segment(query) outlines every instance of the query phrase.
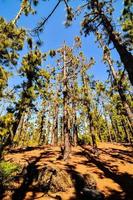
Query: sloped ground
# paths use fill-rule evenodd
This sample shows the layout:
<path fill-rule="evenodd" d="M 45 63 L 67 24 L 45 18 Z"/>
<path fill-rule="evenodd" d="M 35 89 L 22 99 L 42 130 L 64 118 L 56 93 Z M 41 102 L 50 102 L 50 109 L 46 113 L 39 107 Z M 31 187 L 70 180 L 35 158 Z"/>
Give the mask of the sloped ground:
<path fill-rule="evenodd" d="M 59 147 L 53 148 L 55 147 L 47 146 L 35 148 L 30 147 L 26 149 L 12 149 L 5 157 L 6 160 L 10 160 L 14 162 L 18 163 L 22 165 L 25 171 L 24 175 L 16 177 L 15 181 L 11 183 L 12 187 L 8 191 L 4 191 L 1 195 L 0 199 L 7 200 L 32 200 L 36 199 L 41 200 L 50 200 L 54 199 L 71 200 L 80 200 L 84 199 L 80 195 L 80 187 L 82 187 L 82 184 L 78 178 L 80 175 L 84 175 L 84 177 L 91 175 L 96 181 L 98 190 L 102 192 L 105 196 L 105 200 L 133 200 L 133 152 L 131 147 L 124 145 L 106 143 L 102 143 L 98 145 L 99 150 L 97 154 L 98 155 L 94 155 L 90 146 L 86 146 L 82 147 L 72 148 L 72 152 L 69 160 L 66 162 L 62 160 L 58 159 L 60 151 Z M 39 170 L 41 170 L 47 166 L 57 168 L 65 171 L 71 177 L 75 184 L 65 192 L 60 192 L 54 193 L 48 192 L 48 194 L 41 191 L 39 187 L 34 187 L 34 177 L 38 174 Z"/>

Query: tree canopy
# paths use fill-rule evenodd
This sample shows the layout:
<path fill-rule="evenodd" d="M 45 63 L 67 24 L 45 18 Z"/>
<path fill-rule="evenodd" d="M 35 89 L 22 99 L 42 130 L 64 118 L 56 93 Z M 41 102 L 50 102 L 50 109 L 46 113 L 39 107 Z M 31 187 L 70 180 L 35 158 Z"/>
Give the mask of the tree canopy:
<path fill-rule="evenodd" d="M 74 6 L 74 1 L 69 0 L 58 0 L 53 3 L 45 1 L 29 0 L 24 0 L 20 2 L 20 7 L 15 17 L 8 21 L 5 16 L 0 16 L 0 113 L 0 131 L 1 153 L 7 145 L 18 145 L 16 146 L 51 144 L 54 146 L 61 144 L 64 160 L 68 159 L 71 149 L 71 145 L 76 146 L 79 144 L 86 143 L 91 144 L 96 150 L 98 141 L 132 142 L 133 136 L 133 99 L 132 95 L 133 75 L 133 71 L 132 40 L 133 36 L 132 17 L 132 1 L 124 0 L 124 5 L 118 21 L 115 18 L 115 9 L 113 0 L 106 1 L 102 0 L 79 1 L 79 7 Z M 65 19 L 64 30 L 71 29 L 77 22 L 81 24 L 77 35 L 73 38 L 73 42 L 69 44 L 64 40 L 57 48 L 53 45 L 52 49 L 45 48 L 45 43 L 42 36 L 45 32 L 45 28 L 54 18 L 53 29 L 58 29 L 58 25 L 54 23 L 58 20 L 54 16 L 60 7 L 60 13 L 65 7 L 66 18 L 60 20 L 61 24 Z M 92 76 L 93 68 L 97 63 L 97 53 L 93 56 L 84 50 L 82 39 L 86 46 L 93 44 L 95 51 L 99 50 L 101 57 L 100 63 L 98 63 L 97 74 L 102 71 L 105 65 L 107 72 L 107 80 L 103 81 L 97 80 Z M 40 9 L 39 6 L 44 6 L 43 10 L 46 11 L 45 4 L 52 5 L 52 10 L 49 11 L 48 15 L 42 18 L 39 14 Z M 30 19 L 31 27 L 23 26 L 21 20 L 25 17 L 26 20 Z M 38 25 L 32 22 L 37 17 Z M 12 79 L 13 84 L 9 83 Z"/>

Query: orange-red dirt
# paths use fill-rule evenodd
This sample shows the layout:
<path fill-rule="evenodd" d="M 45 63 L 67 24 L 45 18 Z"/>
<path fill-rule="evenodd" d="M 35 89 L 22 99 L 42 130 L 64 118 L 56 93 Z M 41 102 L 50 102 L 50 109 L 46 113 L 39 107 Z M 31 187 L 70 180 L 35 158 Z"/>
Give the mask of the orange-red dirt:
<path fill-rule="evenodd" d="M 105 196 L 105 200 L 133 200 L 133 151 L 132 147 L 125 145 L 105 143 L 99 143 L 98 146 L 99 151 L 98 151 L 97 155 L 93 155 L 92 151 L 90 146 L 78 147 L 73 148 L 70 156 L 69 161 L 57 160 L 60 152 L 60 148 L 58 147 L 45 146 L 21 151 L 16 149 L 12 150 L 12 152 L 5 155 L 5 160 L 11 160 L 22 165 L 27 166 L 33 162 L 35 166 L 39 169 L 43 168 L 45 165 L 56 166 L 69 172 L 73 170 L 82 174 L 91 174 L 97 182 L 97 187 Z M 28 186 L 23 192 L 23 200 L 32 200 L 36 199 L 41 200 L 52 200 L 56 199 L 69 200 L 75 200 L 79 198 L 76 196 L 76 192 L 74 187 L 67 190 L 67 192 L 60 192 L 55 194 L 47 193 L 49 194 L 44 194 L 40 192 L 32 190 L 32 180 L 30 185 L 29 183 Z M 11 195 L 11 191 L 6 191 L 2 199 L 4 200 L 8 200 L 12 199 Z M 14 183 L 19 192 L 19 187 L 21 187 L 21 181 L 18 183 Z M 18 195 L 18 199 L 20 194 L 15 193 Z"/>

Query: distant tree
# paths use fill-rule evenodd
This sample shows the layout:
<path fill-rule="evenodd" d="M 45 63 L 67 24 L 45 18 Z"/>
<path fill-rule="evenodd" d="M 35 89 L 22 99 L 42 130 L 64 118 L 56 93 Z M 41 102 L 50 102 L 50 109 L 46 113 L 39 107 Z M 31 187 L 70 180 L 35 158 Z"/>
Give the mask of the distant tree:
<path fill-rule="evenodd" d="M 86 113 L 88 122 L 89 123 L 91 139 L 91 142 L 94 148 L 97 148 L 96 137 L 95 133 L 96 129 L 95 131 L 94 120 L 95 120 L 94 113 L 93 96 L 91 89 L 89 76 L 88 76 L 86 72 L 89 67 L 94 64 L 94 60 L 92 59 L 91 58 L 89 64 L 85 64 L 84 62 L 84 64 L 81 71 L 82 83 L 83 84 L 82 91 L 83 97 L 82 102 L 86 109 Z"/>
<path fill-rule="evenodd" d="M 36 48 L 35 50 L 31 50 L 27 55 L 23 57 L 22 61 L 22 65 L 20 68 L 20 75 L 26 79 L 26 81 L 25 79 L 20 87 L 20 90 L 22 86 L 22 91 L 20 94 L 20 98 L 18 102 L 16 103 L 15 114 L 15 123 L 13 129 L 14 134 L 19 136 L 18 137 L 20 138 L 23 130 L 23 127 L 31 109 L 36 109 L 34 103 L 38 95 L 38 91 L 41 86 L 42 86 L 41 83 L 42 83 L 41 78 L 42 76 L 42 80 L 44 77 L 42 73 L 41 66 L 43 58 L 44 58 L 42 53 Z"/>
<path fill-rule="evenodd" d="M 132 108 L 130 108 L 130 105 L 126 96 L 125 90 L 127 90 L 124 87 L 124 82 L 126 82 L 125 78 L 126 76 L 125 74 L 121 74 L 117 75 L 119 74 L 115 71 L 113 64 L 113 61 L 111 57 L 109 48 L 105 45 L 104 44 L 103 40 L 102 39 L 102 35 L 97 32 L 97 39 L 100 45 L 103 50 L 103 60 L 106 64 L 107 63 L 109 73 L 111 74 L 113 78 L 113 83 L 111 84 L 115 85 L 115 88 L 118 92 L 122 103 L 125 110 L 125 112 L 130 122 L 132 127 L 133 127 L 133 117 Z M 112 81 L 111 79 L 110 83 Z"/>

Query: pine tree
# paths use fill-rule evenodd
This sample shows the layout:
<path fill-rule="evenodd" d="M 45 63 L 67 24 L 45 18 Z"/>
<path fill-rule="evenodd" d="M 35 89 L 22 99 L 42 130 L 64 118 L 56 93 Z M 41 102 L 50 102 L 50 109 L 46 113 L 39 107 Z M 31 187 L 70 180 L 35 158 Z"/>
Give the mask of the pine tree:
<path fill-rule="evenodd" d="M 86 14 L 84 19 L 82 23 L 82 28 L 85 34 L 86 35 L 87 35 L 91 32 L 94 32 L 101 27 L 103 31 L 102 34 L 104 33 L 106 37 L 110 38 L 108 39 L 109 43 L 112 42 L 120 57 L 121 61 L 123 64 L 128 73 L 129 78 L 133 86 L 133 67 L 132 69 L 133 58 L 132 54 L 128 51 L 126 46 L 122 41 L 122 37 L 121 39 L 120 34 L 117 33 L 111 22 L 112 22 L 112 14 L 113 12 L 112 1 L 107 1 L 109 2 L 96 0 L 90 0 L 92 1 L 88 1 L 88 13 Z"/>
<path fill-rule="evenodd" d="M 124 41 L 125 45 L 127 45 L 128 46 L 129 50 L 132 50 L 133 41 L 132 37 L 133 39 L 133 22 L 132 24 L 133 18 L 132 10 L 133 8 L 133 4 L 132 0 L 124 0 L 124 6 L 121 17 L 120 16 L 120 20 L 122 27 L 123 32 L 124 30 Z"/>
<path fill-rule="evenodd" d="M 25 122 L 29 114 L 31 109 L 35 109 L 34 101 L 36 100 L 38 93 L 38 88 L 41 86 L 40 77 L 42 77 L 42 72 L 40 68 L 42 63 L 43 55 L 38 49 L 34 49 L 36 50 L 31 50 L 27 55 L 23 57 L 22 61 L 22 65 L 20 68 L 20 72 L 21 76 L 26 78 L 26 81 L 23 81 L 22 86 L 22 91 L 20 94 L 20 100 L 16 103 L 15 114 L 15 119 L 16 117 L 15 123 L 13 129 L 14 134 L 19 138 L 21 136 Z"/>

